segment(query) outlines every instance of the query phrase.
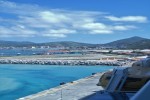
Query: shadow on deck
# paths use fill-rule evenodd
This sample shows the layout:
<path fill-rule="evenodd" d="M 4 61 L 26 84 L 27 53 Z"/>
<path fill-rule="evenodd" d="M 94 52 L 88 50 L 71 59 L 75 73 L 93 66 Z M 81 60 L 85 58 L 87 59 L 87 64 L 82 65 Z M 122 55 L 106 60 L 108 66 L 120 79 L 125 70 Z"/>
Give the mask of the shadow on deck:
<path fill-rule="evenodd" d="M 83 98 L 79 99 L 80 100 L 130 100 L 130 98 L 136 93 L 106 93 L 108 92 L 98 91 L 99 92 L 95 91 L 96 92 L 92 94 Z"/>

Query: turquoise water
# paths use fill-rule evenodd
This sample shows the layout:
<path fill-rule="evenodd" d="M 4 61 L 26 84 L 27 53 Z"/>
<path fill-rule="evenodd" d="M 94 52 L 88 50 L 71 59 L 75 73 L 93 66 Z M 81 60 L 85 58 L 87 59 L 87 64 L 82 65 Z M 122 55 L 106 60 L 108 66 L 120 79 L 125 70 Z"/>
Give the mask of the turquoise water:
<path fill-rule="evenodd" d="M 33 94 L 41 91 L 47 89 L 57 86 L 62 82 L 68 82 L 72 81 L 89 76 L 90 75 L 93 73 L 97 72 L 101 72 L 106 71 L 114 67 L 106 66 L 65 66 L 55 66 L 49 65 L 51 66 L 45 65 L 19 65 L 5 64 L 7 65 L 0 64 L 0 100 L 14 100 L 18 98 Z"/>

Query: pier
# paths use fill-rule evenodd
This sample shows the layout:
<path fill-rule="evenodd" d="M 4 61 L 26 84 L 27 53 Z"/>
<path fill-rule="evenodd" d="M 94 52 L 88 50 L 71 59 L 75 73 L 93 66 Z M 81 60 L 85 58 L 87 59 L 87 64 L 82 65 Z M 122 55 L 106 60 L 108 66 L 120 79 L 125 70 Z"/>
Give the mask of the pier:
<path fill-rule="evenodd" d="M 70 100 L 70 97 L 73 100 L 82 100 L 82 99 L 98 92 L 99 91 L 104 89 L 100 86 L 95 85 L 98 83 L 99 79 L 102 74 L 103 73 L 98 73 L 96 74 L 95 74 L 91 76 L 68 83 L 67 83 L 63 85 L 58 86 L 58 87 L 43 91 L 36 94 L 31 95 L 17 99 L 20 100 Z"/>

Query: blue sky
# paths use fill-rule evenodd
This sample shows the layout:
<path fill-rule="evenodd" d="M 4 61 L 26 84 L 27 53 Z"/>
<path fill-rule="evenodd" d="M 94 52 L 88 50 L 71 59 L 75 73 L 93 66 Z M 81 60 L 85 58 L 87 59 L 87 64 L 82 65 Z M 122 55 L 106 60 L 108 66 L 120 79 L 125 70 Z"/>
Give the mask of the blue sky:
<path fill-rule="evenodd" d="M 91 43 L 105 43 L 120 39 L 126 38 L 134 36 L 138 36 L 148 38 L 150 38 L 150 15 L 149 10 L 150 12 L 150 5 L 149 7 L 150 1 L 148 0 L 0 0 L 0 40 L 24 41 L 42 42 L 63 41 L 71 41 Z"/>

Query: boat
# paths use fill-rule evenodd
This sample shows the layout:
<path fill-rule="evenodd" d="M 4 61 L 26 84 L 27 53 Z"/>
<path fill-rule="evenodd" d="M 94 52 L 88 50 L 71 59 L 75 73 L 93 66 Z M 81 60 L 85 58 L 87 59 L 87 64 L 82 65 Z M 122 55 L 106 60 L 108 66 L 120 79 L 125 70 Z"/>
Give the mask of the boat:
<path fill-rule="evenodd" d="M 133 63 L 131 67 L 122 68 L 122 74 L 124 75 L 121 75 L 121 70 L 117 75 L 117 71 L 119 68 L 114 69 L 113 71 L 109 71 L 103 74 L 99 80 L 98 84 L 96 85 L 101 86 L 103 87 L 103 88 L 107 90 L 109 86 L 113 86 L 113 84 L 116 84 L 115 90 L 113 87 L 114 90 L 112 91 L 115 92 L 119 90 L 121 92 L 135 92 L 142 88 L 150 79 L 150 57 L 148 57 L 146 58 L 141 60 L 134 63 Z M 119 88 L 118 90 L 119 87 L 120 86 L 120 90 Z M 120 85 L 122 85 L 121 87 Z"/>

